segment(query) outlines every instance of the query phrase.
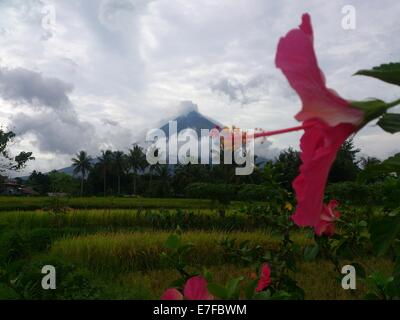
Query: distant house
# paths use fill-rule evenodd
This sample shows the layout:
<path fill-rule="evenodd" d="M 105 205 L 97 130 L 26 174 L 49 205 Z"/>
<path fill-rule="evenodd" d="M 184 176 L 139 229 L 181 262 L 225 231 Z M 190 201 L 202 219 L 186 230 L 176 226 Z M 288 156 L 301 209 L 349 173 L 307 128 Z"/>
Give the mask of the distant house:
<path fill-rule="evenodd" d="M 14 180 L 7 180 L 0 184 L 0 194 L 2 195 L 17 196 L 35 196 L 40 195 L 30 187 L 25 186 L 21 184 Z"/>
<path fill-rule="evenodd" d="M 69 195 L 66 193 L 56 193 L 52 192 L 54 193 L 48 193 L 47 195 L 50 197 L 66 197 Z"/>

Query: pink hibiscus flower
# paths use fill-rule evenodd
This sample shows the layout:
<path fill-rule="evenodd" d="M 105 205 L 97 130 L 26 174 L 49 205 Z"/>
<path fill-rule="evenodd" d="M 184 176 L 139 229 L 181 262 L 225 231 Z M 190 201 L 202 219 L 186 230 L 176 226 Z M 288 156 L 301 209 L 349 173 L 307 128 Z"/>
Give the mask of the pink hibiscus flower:
<path fill-rule="evenodd" d="M 298 226 L 315 226 L 319 223 L 320 214 L 323 210 L 323 199 L 324 191 L 330 169 L 340 147 L 345 141 L 361 127 L 364 119 L 364 114 L 361 110 L 351 107 L 350 103 L 337 95 L 333 90 L 326 88 L 324 75 L 319 68 L 313 46 L 313 33 L 310 16 L 304 13 L 299 29 L 292 30 L 280 40 L 276 56 L 276 64 L 286 76 L 290 84 L 300 97 L 303 105 L 302 111 L 295 116 L 297 120 L 302 121 L 305 132 L 301 140 L 301 156 L 302 164 L 300 168 L 300 174 L 293 183 L 294 190 L 296 191 L 297 203 L 296 211 L 292 218 Z"/>
<path fill-rule="evenodd" d="M 214 298 L 208 291 L 207 286 L 207 282 L 202 276 L 196 276 L 189 279 L 186 283 L 184 287 L 184 291 L 183 296 L 176 288 L 170 288 L 165 291 L 162 296 L 160 300 L 184 300 L 182 299 L 191 300 L 213 300 Z"/>
<path fill-rule="evenodd" d="M 300 144 L 302 165 L 300 167 L 300 175 L 293 181 L 293 187 L 296 193 L 297 205 L 295 213 L 292 218 L 295 223 L 300 226 L 314 226 L 319 222 L 320 214 L 323 210 L 323 200 L 324 192 L 330 170 L 338 151 L 347 138 L 356 131 L 356 127 L 350 124 L 345 123 L 332 127 L 319 120 L 315 119 L 305 121 L 306 128 Z"/>
<path fill-rule="evenodd" d="M 261 271 L 261 273 L 256 290 L 256 292 L 260 292 L 264 290 L 271 284 L 271 280 L 270 276 L 271 272 L 269 265 L 266 263 L 262 266 Z"/>
<path fill-rule="evenodd" d="M 320 221 L 316 224 L 315 228 L 315 232 L 318 236 L 325 235 L 330 237 L 334 235 L 335 229 L 335 223 L 334 223 L 340 216 L 340 212 L 339 212 L 335 210 L 339 203 L 335 200 L 331 200 L 328 204 L 329 205 L 324 205 L 322 213 L 320 217 Z"/>
<path fill-rule="evenodd" d="M 313 31 L 309 14 L 303 14 L 300 27 L 292 30 L 279 41 L 276 57 L 276 66 L 281 69 L 292 87 L 302 100 L 302 110 L 295 116 L 296 120 L 304 122 L 301 126 L 288 129 L 259 133 L 255 137 L 262 137 L 299 130 L 306 131 L 301 139 L 301 161 L 300 174 L 293 183 L 293 187 L 296 193 L 297 203 L 296 210 L 292 218 L 295 223 L 300 226 L 309 226 L 316 227 L 320 220 L 320 215 L 323 210 L 323 195 L 330 169 L 342 144 L 353 134 L 359 130 L 364 124 L 364 112 L 351 106 L 349 102 L 340 97 L 332 90 L 326 87 L 325 78 L 318 65 L 313 45 Z"/>
<path fill-rule="evenodd" d="M 324 74 L 320 70 L 314 50 L 313 41 L 313 30 L 311 24 L 311 17 L 307 14 L 302 15 L 302 22 L 299 28 L 291 30 L 285 37 L 281 38 L 279 42 L 275 61 L 278 68 L 281 69 L 292 87 L 297 93 L 302 101 L 303 107 L 301 111 L 296 115 L 296 119 L 303 122 L 315 118 L 322 120 L 331 127 L 344 123 L 349 123 L 356 126 L 362 123 L 364 116 L 363 112 L 359 109 L 351 108 L 349 102 L 340 97 L 332 90 L 326 87 Z"/>

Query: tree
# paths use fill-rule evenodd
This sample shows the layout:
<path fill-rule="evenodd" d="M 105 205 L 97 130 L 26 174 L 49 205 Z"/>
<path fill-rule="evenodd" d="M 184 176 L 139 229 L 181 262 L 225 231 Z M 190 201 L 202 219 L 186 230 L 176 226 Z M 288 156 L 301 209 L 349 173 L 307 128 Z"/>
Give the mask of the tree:
<path fill-rule="evenodd" d="M 75 175 L 80 174 L 81 178 L 81 188 L 80 193 L 82 197 L 83 195 L 83 190 L 84 182 L 86 175 L 86 173 L 88 173 L 92 167 L 92 158 L 84 151 L 80 151 L 76 156 L 76 158 L 72 158 L 73 166 L 74 169 L 73 172 Z"/>
<path fill-rule="evenodd" d="M 368 157 L 362 157 L 360 161 L 360 164 L 362 169 L 365 170 L 373 166 L 379 165 L 381 162 L 382 161 L 375 157 L 366 156 Z"/>
<path fill-rule="evenodd" d="M 27 152 L 23 151 L 13 158 L 10 154 L 9 148 L 9 144 L 12 143 L 15 137 L 15 133 L 11 132 L 6 132 L 0 129 L 0 172 L 9 171 L 7 170 L 16 171 L 22 169 L 26 166 L 27 162 L 36 159 L 32 156 L 32 152 Z"/>
<path fill-rule="evenodd" d="M 27 185 L 31 187 L 37 192 L 41 194 L 46 194 L 51 191 L 50 190 L 51 186 L 51 182 L 49 176 L 46 174 L 42 174 L 41 172 L 33 171 L 29 177 L 27 181 Z"/>
<path fill-rule="evenodd" d="M 113 153 L 113 166 L 117 176 L 118 186 L 117 188 L 118 192 L 118 196 L 120 195 L 121 187 L 121 175 L 125 170 L 127 166 L 127 162 L 126 155 L 121 151 L 117 151 Z"/>
<path fill-rule="evenodd" d="M 51 191 L 53 192 L 60 193 L 77 194 L 79 189 L 79 184 L 78 180 L 74 179 L 72 176 L 62 172 L 53 171 L 48 174 L 50 181 L 51 187 Z"/>
<path fill-rule="evenodd" d="M 292 190 L 292 183 L 299 174 L 299 169 L 301 164 L 300 153 L 299 151 L 296 151 L 290 148 L 285 150 L 280 153 L 273 166 L 273 167 L 277 174 L 277 178 L 287 190 Z"/>
<path fill-rule="evenodd" d="M 341 147 L 333 164 L 329 176 L 329 182 L 334 182 L 355 181 L 357 177 L 360 170 L 357 159 L 357 155 L 360 151 L 360 149 L 356 149 L 352 140 L 345 141 Z"/>
<path fill-rule="evenodd" d="M 149 190 L 151 189 L 153 176 L 160 164 L 157 162 L 157 163 L 148 165 L 149 171 Z M 160 149 L 153 145 L 151 145 L 148 150 L 150 152 L 148 153 L 154 154 L 155 157 L 158 157 L 160 152 Z"/>
<path fill-rule="evenodd" d="M 143 170 L 147 167 L 148 163 L 147 164 L 146 156 L 144 153 L 142 148 L 138 145 L 134 145 L 133 147 L 134 148 L 129 150 L 128 157 L 128 161 L 130 170 L 132 170 L 133 176 L 133 194 L 136 194 L 137 174 L 139 170 Z"/>
<path fill-rule="evenodd" d="M 157 196 L 161 196 L 163 197 L 170 196 L 173 194 L 170 181 L 171 181 L 171 177 L 169 169 L 169 166 L 166 164 L 161 164 L 155 168 L 155 171 L 157 179 L 158 180 L 154 191 L 156 191 Z"/>
<path fill-rule="evenodd" d="M 104 196 L 106 196 L 107 192 L 107 173 L 108 173 L 110 169 L 112 164 L 113 154 L 111 150 L 105 150 L 107 151 L 102 151 L 102 155 L 98 158 L 100 166 L 102 167 L 103 175 L 103 186 Z"/>

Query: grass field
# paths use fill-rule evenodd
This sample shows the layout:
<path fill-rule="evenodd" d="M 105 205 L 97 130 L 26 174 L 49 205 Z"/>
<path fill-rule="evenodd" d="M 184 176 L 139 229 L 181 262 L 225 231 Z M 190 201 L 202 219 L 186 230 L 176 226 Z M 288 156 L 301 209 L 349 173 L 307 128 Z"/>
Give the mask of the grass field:
<path fill-rule="evenodd" d="M 51 199 L 45 198 L 2 198 L 0 200 L 0 274 L 6 272 L 18 279 L 17 292 L 4 281 L 0 281 L 0 299 L 30 298 L 35 299 L 158 299 L 162 293 L 179 275 L 161 256 L 170 249 L 165 248 L 165 241 L 178 226 L 182 231 L 182 240 L 193 245 L 187 259 L 192 269 L 212 271 L 216 280 L 223 282 L 236 276 L 249 274 L 255 271 L 254 267 L 232 257 L 222 243 L 227 239 L 235 239 L 235 249 L 243 242 L 250 248 L 257 248 L 258 252 L 275 252 L 283 238 L 258 217 L 251 217 L 239 209 L 240 204 L 236 203 L 228 209 L 225 216 L 221 216 L 209 201 L 172 199 L 119 199 L 105 198 L 69 199 L 65 211 L 55 212 L 46 207 Z M 306 292 L 305 299 L 359 299 L 365 292 L 365 285 L 359 281 L 357 291 L 344 291 L 336 279 L 341 275 L 334 271 L 332 265 L 322 257 L 312 262 L 299 261 L 299 270 L 292 276 Z M 61 293 L 49 297 L 39 286 L 41 277 L 40 268 L 46 264 L 51 264 L 57 267 Z M 367 256 L 358 262 L 380 271 L 389 273 L 394 264 L 387 258 L 378 259 Z M 301 250 L 314 242 L 309 232 L 303 230 L 293 234 L 291 238 Z"/>
<path fill-rule="evenodd" d="M 201 209 L 212 208 L 213 204 L 211 200 L 191 199 L 166 199 L 162 198 L 158 199 L 154 198 L 148 199 L 150 198 L 108 197 L 84 197 L 70 198 L 66 197 L 63 201 L 67 203 L 69 208 L 82 209 L 121 209 L 154 208 L 158 209 L 163 208 L 186 208 Z M 51 198 L 45 197 L 10 197 L 0 196 L 0 211 L 31 210 L 41 209 L 51 204 Z M 231 206 L 234 206 L 238 203 L 234 202 Z"/>

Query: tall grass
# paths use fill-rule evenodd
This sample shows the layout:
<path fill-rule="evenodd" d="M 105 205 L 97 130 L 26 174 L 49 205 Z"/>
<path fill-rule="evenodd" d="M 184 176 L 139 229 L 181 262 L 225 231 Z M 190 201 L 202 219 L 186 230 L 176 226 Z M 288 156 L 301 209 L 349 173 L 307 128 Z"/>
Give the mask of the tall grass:
<path fill-rule="evenodd" d="M 156 198 L 133 198 L 111 197 L 75 197 L 73 198 L 65 198 L 68 206 L 71 208 L 80 209 L 102 209 L 106 208 L 111 209 L 159 208 L 181 208 L 204 209 L 211 208 L 215 205 L 211 200 L 193 199 L 178 199 Z M 47 206 L 52 199 L 48 197 L 20 197 L 0 196 L 0 211 L 25 210 L 34 210 L 41 209 Z M 239 202 L 234 202 L 231 206 L 237 206 Z"/>
<path fill-rule="evenodd" d="M 170 233 L 162 232 L 138 232 L 124 233 L 99 233 L 94 235 L 71 237 L 59 240 L 53 243 L 50 253 L 66 260 L 81 264 L 94 272 L 105 273 L 125 272 L 160 269 L 168 267 L 160 257 L 162 252 L 166 250 L 163 245 Z M 280 239 L 269 234 L 258 231 L 249 233 L 245 232 L 234 232 L 230 233 L 218 232 L 185 232 L 182 237 L 184 241 L 192 243 L 194 247 L 193 251 L 188 258 L 191 264 L 199 266 L 221 265 L 227 262 L 223 249 L 218 243 L 227 237 L 236 239 L 240 242 L 245 240 L 249 240 L 249 245 L 259 245 L 266 249 L 275 249 Z M 302 233 L 293 237 L 296 242 L 302 245 L 311 242 Z"/>
<path fill-rule="evenodd" d="M 206 209 L 196 210 L 168 209 L 156 210 L 152 209 L 138 210 L 116 209 L 104 209 L 102 210 L 70 210 L 66 213 L 56 215 L 48 211 L 26 211 L 0 212 L 0 226 L 17 229 L 50 228 L 56 227 L 61 228 L 80 228 L 86 230 L 107 230 L 112 231 L 124 229 L 139 230 L 145 229 L 171 231 L 175 230 L 178 226 L 185 230 L 220 230 L 229 231 L 233 230 L 244 231 L 269 228 L 265 220 L 260 217 L 250 217 L 242 213 L 238 213 L 232 210 L 228 210 L 225 217 L 222 217 L 212 210 Z"/>

